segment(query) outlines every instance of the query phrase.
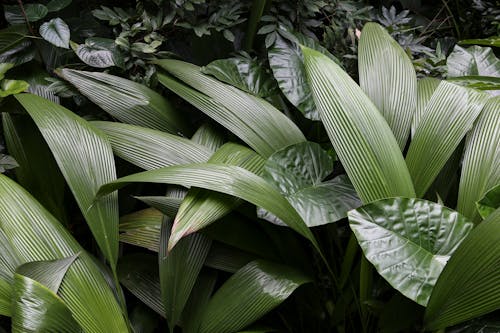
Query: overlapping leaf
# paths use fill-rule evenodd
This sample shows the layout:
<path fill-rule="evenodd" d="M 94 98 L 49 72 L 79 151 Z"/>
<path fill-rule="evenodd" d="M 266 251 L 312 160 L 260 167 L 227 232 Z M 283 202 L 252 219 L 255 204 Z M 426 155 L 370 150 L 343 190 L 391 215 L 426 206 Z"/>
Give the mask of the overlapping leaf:
<path fill-rule="evenodd" d="M 480 216 L 485 220 L 489 215 L 493 214 L 496 210 L 500 208 L 500 184 L 499 184 L 487 191 L 483 198 L 476 203 L 477 209 Z"/>
<path fill-rule="evenodd" d="M 417 96 L 416 109 L 412 120 L 411 131 L 411 137 L 413 137 L 428 103 L 439 84 L 440 80 L 432 78 L 425 78 L 417 81 Z"/>
<path fill-rule="evenodd" d="M 152 251 L 158 252 L 159 248 L 161 222 L 163 219 L 163 214 L 159 211 L 153 208 L 150 208 L 139 211 L 120 217 L 120 241 L 124 243 L 146 248 Z"/>

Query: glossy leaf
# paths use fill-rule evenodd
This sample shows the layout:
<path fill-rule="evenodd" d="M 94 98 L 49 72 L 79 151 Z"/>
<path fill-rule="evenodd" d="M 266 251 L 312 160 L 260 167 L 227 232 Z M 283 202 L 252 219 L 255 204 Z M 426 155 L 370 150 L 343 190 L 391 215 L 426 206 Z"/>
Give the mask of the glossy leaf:
<path fill-rule="evenodd" d="M 191 88 L 179 83 L 165 75 L 159 74 L 158 78 L 161 83 L 199 109 L 213 119 L 228 129 L 264 157 L 267 157 L 275 151 L 288 145 L 304 141 L 306 140 L 298 127 L 288 118 L 270 104 L 264 100 L 223 83 L 201 73 L 199 67 L 181 61 L 168 59 L 155 62 L 161 67 L 193 88 Z"/>
<path fill-rule="evenodd" d="M 480 90 L 500 90 L 500 77 L 486 76 L 478 76 L 473 75 L 469 76 L 454 77 L 450 78 L 447 80 L 460 85 L 461 85 Z"/>
<path fill-rule="evenodd" d="M 483 219 L 485 219 L 499 208 L 500 208 L 500 184 L 499 184 L 487 191 L 483 198 L 476 203 L 479 214 Z"/>
<path fill-rule="evenodd" d="M 447 67 L 448 77 L 456 77 L 472 75 L 491 76 L 496 77 L 500 76 L 500 62 L 496 57 L 492 49 L 488 47 L 473 46 L 466 49 L 456 45 L 452 53 L 447 57 Z"/>
<path fill-rule="evenodd" d="M 166 99 L 151 89 L 138 83 L 122 78 L 105 73 L 80 71 L 68 69 L 62 69 L 56 73 L 72 84 L 84 95 L 108 113 L 122 122 L 168 132 L 175 134 L 184 133 L 184 122 Z"/>
<path fill-rule="evenodd" d="M 62 19 L 58 18 L 54 18 L 47 22 L 46 22 L 40 26 L 39 31 L 40 35 L 46 40 L 50 43 L 58 47 L 69 49 L 70 30 L 68 26 Z"/>
<path fill-rule="evenodd" d="M 190 333 L 198 333 L 199 331 L 200 320 L 213 292 L 217 278 L 217 274 L 211 270 L 206 272 L 202 271 L 190 295 L 183 312 L 183 332 Z"/>
<path fill-rule="evenodd" d="M 45 17 L 48 13 L 47 7 L 42 4 L 36 3 L 23 4 L 24 12 L 23 12 L 18 4 L 9 6 L 10 5 L 3 5 L 4 10 L 5 18 L 9 23 L 13 25 L 18 24 L 26 24 L 25 17 L 30 22 L 35 22 L 40 20 Z"/>
<path fill-rule="evenodd" d="M 406 162 L 414 184 L 417 197 L 422 197 L 426 192 L 446 162 L 473 125 L 489 95 L 442 81 L 435 91 L 428 103 L 422 115 L 407 153 Z"/>
<path fill-rule="evenodd" d="M 69 5 L 71 4 L 72 0 L 52 0 L 48 2 L 46 6 L 49 12 L 55 12 L 65 8 Z"/>
<path fill-rule="evenodd" d="M 152 251 L 158 252 L 159 248 L 160 234 L 160 229 L 163 218 L 163 214 L 155 208 L 150 208 L 142 210 L 120 217 L 120 241 L 124 243 L 146 248 Z"/>
<path fill-rule="evenodd" d="M 358 61 L 360 86 L 385 118 L 397 141 L 401 150 L 405 148 L 417 102 L 417 80 L 415 70 L 410 59 L 404 50 L 389 34 L 383 27 L 375 23 L 366 23 L 362 31 L 359 43 Z"/>
<path fill-rule="evenodd" d="M 12 316 L 11 296 L 13 291 L 13 285 L 14 281 L 13 279 L 16 268 L 22 263 L 22 259 L 17 253 L 1 228 L 0 229 L 0 253 L 2 254 L 0 257 L 0 315 L 7 316 Z"/>
<path fill-rule="evenodd" d="M 7 177 L 0 175 L 0 228 L 22 262 L 62 259 L 80 253 L 78 257 L 69 268 L 57 293 L 63 301 L 67 305 L 78 324 L 87 332 L 126 332 L 126 325 L 119 306 L 110 288 L 93 260 L 81 247 L 61 224 L 23 189 Z"/>
<path fill-rule="evenodd" d="M 474 226 L 471 222 L 456 212 L 443 206 L 425 200 L 401 198 L 391 198 L 374 202 L 349 212 L 349 223 L 366 257 L 375 267 L 379 273 L 396 289 L 409 298 L 426 307 L 435 283 L 449 258 Z"/>
<path fill-rule="evenodd" d="M 424 320 L 427 329 L 434 330 L 454 325 L 499 309 L 500 305 L 500 276 L 499 272 L 500 262 L 500 210 L 497 210 L 475 228 L 454 253 L 436 283 L 427 307 Z"/>
<path fill-rule="evenodd" d="M 112 150 L 104 135 L 84 120 L 65 108 L 35 95 L 25 94 L 15 96 L 36 123 L 53 154 L 55 159 L 79 206 L 101 250 L 111 265 L 115 267 L 118 254 L 118 209 L 117 194 L 95 201 L 94 197 L 99 186 L 116 178 L 116 174 Z"/>
<path fill-rule="evenodd" d="M 480 200 L 490 188 L 500 183 L 500 152 L 499 148 L 500 136 L 500 97 L 496 97 L 488 100 L 475 123 L 473 128 L 467 135 L 465 146 L 465 150 L 463 158 L 461 175 L 458 193 L 458 199 L 457 210 L 470 218 L 475 222 L 479 222 L 479 217 L 476 207 L 476 202 Z"/>
<path fill-rule="evenodd" d="M 214 152 L 223 145 L 225 141 L 224 134 L 217 130 L 212 124 L 208 123 L 204 123 L 203 125 L 199 127 L 193 135 L 191 141 L 204 146 L 208 148 L 213 152 Z"/>
<path fill-rule="evenodd" d="M 135 198 L 141 201 L 150 206 L 155 208 L 160 211 L 165 215 L 169 217 L 174 218 L 181 204 L 183 199 L 181 198 L 169 196 L 137 196 Z"/>
<path fill-rule="evenodd" d="M 286 266 L 264 261 L 253 261 L 242 268 L 231 277 L 225 283 L 214 295 L 207 305 L 201 320 L 199 333 L 212 332 L 226 333 L 238 331 L 250 324 L 277 306 L 291 295 L 293 291 L 301 285 L 309 281 L 302 273 Z"/>
<path fill-rule="evenodd" d="M 334 62 L 319 52 L 303 47 L 306 71 L 312 90 L 315 102 L 320 111 L 320 116 L 335 150 L 357 192 L 361 199 L 365 203 L 392 196 L 401 196 L 414 197 L 415 194 L 410 176 L 397 142 L 389 126 L 375 106 L 363 92 L 359 86 Z"/>
<path fill-rule="evenodd" d="M 240 250 L 236 248 L 222 244 L 223 243 L 214 242 L 212 245 L 205 261 L 205 265 L 212 268 L 226 272 L 234 273 L 247 264 L 252 261 L 258 259 L 257 256 Z"/>
<path fill-rule="evenodd" d="M 413 138 L 415 134 L 416 129 L 418 126 L 428 104 L 437 87 L 439 86 L 440 80 L 432 78 L 426 78 L 420 79 L 417 83 L 417 96 L 416 109 L 412 120 L 411 131 L 411 137 Z"/>
<path fill-rule="evenodd" d="M 78 254 L 69 257 L 50 261 L 34 261 L 21 265 L 16 268 L 16 273 L 34 280 L 41 284 L 55 293 L 57 292 L 69 268 L 77 258 Z"/>
<path fill-rule="evenodd" d="M 159 131 L 138 126 L 112 122 L 97 121 L 90 123 L 103 131 L 106 135 L 113 149 L 114 154 L 127 161 L 144 169 L 149 170 L 172 165 L 206 162 L 211 155 L 211 150 L 188 139 Z"/>

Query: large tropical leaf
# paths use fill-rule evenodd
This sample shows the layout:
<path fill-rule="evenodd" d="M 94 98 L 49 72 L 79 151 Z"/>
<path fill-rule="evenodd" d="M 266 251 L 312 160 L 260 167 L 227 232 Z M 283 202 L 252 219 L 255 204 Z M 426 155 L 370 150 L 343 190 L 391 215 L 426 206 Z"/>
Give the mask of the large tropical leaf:
<path fill-rule="evenodd" d="M 58 47 L 69 49 L 70 30 L 68 26 L 62 19 L 58 18 L 54 18 L 47 22 L 46 22 L 40 26 L 39 31 L 41 36 L 50 43 Z"/>
<path fill-rule="evenodd" d="M 199 332 L 204 333 L 213 332 L 224 333 L 235 332 L 247 326 L 284 301 L 299 286 L 310 280 L 300 272 L 286 266 L 264 261 L 253 261 L 242 268 L 231 277 L 214 295 L 207 305 L 203 314 Z"/>
<path fill-rule="evenodd" d="M 499 272 L 500 262 L 500 209 L 497 210 L 476 227 L 453 254 L 438 280 L 431 295 L 425 314 L 425 324 L 427 329 L 434 330 L 454 325 L 499 309 L 500 305 L 500 276 Z"/>
<path fill-rule="evenodd" d="M 159 252 L 160 230 L 161 224 L 164 215 L 156 209 L 152 208 L 142 210 L 120 217 L 120 241 L 124 243 L 146 248 L 152 251 Z"/>
<path fill-rule="evenodd" d="M 408 56 L 401 46 L 394 40 L 384 28 L 375 23 L 367 23 L 362 31 L 359 43 L 358 61 L 360 86 L 365 92 L 385 118 L 397 141 L 401 150 L 405 148 L 417 102 L 417 82 L 415 70 Z"/>
<path fill-rule="evenodd" d="M 447 65 L 448 77 L 457 77 L 474 75 L 489 76 L 496 77 L 500 76 L 500 62 L 496 57 L 492 49 L 488 47 L 473 46 L 465 49 L 457 45 L 447 59 Z"/>
<path fill-rule="evenodd" d="M 396 289 L 409 298 L 424 306 L 427 304 L 433 288 L 448 259 L 472 228 L 473 224 L 453 210 L 425 200 L 401 198 L 391 198 L 374 202 L 349 212 L 349 219 L 350 225 L 366 257 L 375 267 L 379 273 Z"/>
<path fill-rule="evenodd" d="M 488 98 L 487 94 L 442 81 L 435 91 L 422 115 L 406 157 L 407 165 L 413 180 L 417 197 L 422 197 L 426 192 L 440 171 L 467 133 L 471 129 L 483 106 Z"/>
<path fill-rule="evenodd" d="M 211 154 L 209 149 L 190 140 L 176 135 L 166 133 L 159 131 L 138 126 L 112 122 L 97 121 L 90 123 L 103 131 L 107 136 L 115 154 L 123 159 L 144 169 L 148 170 L 172 165 L 207 162 Z"/>
<path fill-rule="evenodd" d="M 24 21 L 21 25 L 12 25 L 5 29 L 0 30 L 0 54 L 1 54 L 11 49 L 15 46 L 19 44 L 25 38 L 28 31 Z"/>
<path fill-rule="evenodd" d="M 95 201 L 94 198 L 98 188 L 105 183 L 116 179 L 116 172 L 111 147 L 103 134 L 87 122 L 70 111 L 59 105 L 35 95 L 25 94 L 15 96 L 36 123 L 53 154 L 61 171 L 65 178 L 101 250 L 114 269 L 116 265 L 118 253 L 118 205 L 117 194 Z"/>
<path fill-rule="evenodd" d="M 183 199 L 175 196 L 137 196 L 135 198 L 156 209 L 160 211 L 165 215 L 169 217 L 174 218 L 175 217 Z"/>
<path fill-rule="evenodd" d="M 72 84 L 84 95 L 114 117 L 123 122 L 168 132 L 175 134 L 181 133 L 188 134 L 189 130 L 185 127 L 185 122 L 165 98 L 149 88 L 138 83 L 123 78 L 100 72 L 90 72 L 67 69 L 61 69 L 57 74 Z"/>
<path fill-rule="evenodd" d="M 208 148 L 213 152 L 214 152 L 224 144 L 225 140 L 224 132 L 219 130 L 212 124 L 207 122 L 200 126 L 192 136 L 191 140 L 196 143 L 204 146 Z"/>
<path fill-rule="evenodd" d="M 59 289 L 58 294 L 70 310 L 73 316 L 80 326 L 87 332 L 126 332 L 127 328 L 119 306 L 112 292 L 103 276 L 91 257 L 87 254 L 62 225 L 21 187 L 5 176 L 0 175 L 0 227 L 11 246 L 22 262 L 62 259 L 80 253 L 78 257 L 69 268 Z"/>
<path fill-rule="evenodd" d="M 366 203 L 391 196 L 401 196 L 414 197 L 415 194 L 410 176 L 397 142 L 389 126 L 376 107 L 353 80 L 334 62 L 320 53 L 309 48 L 303 47 L 306 71 L 312 90 L 315 102 L 320 111 L 320 116 L 339 158 L 362 201 Z"/>
<path fill-rule="evenodd" d="M 491 99 L 486 103 L 473 128 L 467 135 L 459 188 L 457 210 L 474 221 L 478 223 L 479 217 L 476 207 L 476 202 L 480 200 L 489 189 L 500 183 L 500 151 L 499 147 L 500 137 L 500 97 L 498 96 Z"/>
<path fill-rule="evenodd" d="M 282 113 L 264 100 L 218 81 L 207 75 L 202 74 L 199 67 L 182 61 L 167 59 L 169 60 L 159 60 L 155 63 L 193 88 L 189 88 L 162 74 L 158 76 L 159 81 L 168 88 L 185 99 L 213 119 L 228 129 L 265 158 L 275 151 L 288 145 L 305 141 L 304 136 L 295 124 Z"/>
<path fill-rule="evenodd" d="M 425 78 L 417 81 L 417 96 L 416 109 L 412 120 L 411 131 L 411 137 L 413 137 L 422 117 L 422 113 L 423 114 L 428 103 L 437 87 L 439 86 L 440 80 L 433 78 Z"/>

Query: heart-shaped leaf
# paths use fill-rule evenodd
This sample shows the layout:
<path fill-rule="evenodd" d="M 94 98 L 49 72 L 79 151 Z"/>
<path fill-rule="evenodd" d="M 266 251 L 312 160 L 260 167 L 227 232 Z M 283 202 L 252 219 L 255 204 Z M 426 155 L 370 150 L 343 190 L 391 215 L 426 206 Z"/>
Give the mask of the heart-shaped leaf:
<path fill-rule="evenodd" d="M 54 18 L 47 22 L 46 22 L 40 26 L 39 31 L 40 35 L 46 40 L 52 44 L 59 47 L 69 49 L 70 31 L 68 26 L 62 19 L 58 18 Z"/>
<path fill-rule="evenodd" d="M 472 228 L 473 224 L 464 217 L 452 210 L 445 207 L 425 200 L 402 198 L 391 198 L 377 201 L 349 212 L 349 219 L 350 225 L 367 259 L 374 265 L 377 270 L 390 284 L 404 295 L 422 305 L 426 306 L 433 288 L 448 259 Z"/>
<path fill-rule="evenodd" d="M 116 45 L 112 39 L 94 37 L 85 39 L 85 44 L 80 45 L 76 48 L 75 52 L 80 59 L 85 63 L 90 66 L 98 68 L 105 68 L 113 66 L 123 66 L 123 59 L 121 53 L 116 49 Z"/>

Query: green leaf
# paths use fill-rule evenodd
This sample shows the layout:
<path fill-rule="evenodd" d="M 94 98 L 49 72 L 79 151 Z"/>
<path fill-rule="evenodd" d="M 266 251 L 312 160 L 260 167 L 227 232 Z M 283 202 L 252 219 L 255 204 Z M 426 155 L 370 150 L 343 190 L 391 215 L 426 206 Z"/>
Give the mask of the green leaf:
<path fill-rule="evenodd" d="M 500 62 L 496 57 L 492 49 L 487 47 L 473 46 L 466 49 L 456 45 L 453 51 L 449 56 L 447 60 L 447 65 L 448 77 L 456 77 L 474 75 L 500 77 Z"/>
<path fill-rule="evenodd" d="M 185 306 L 183 313 L 183 332 L 190 333 L 198 333 L 201 318 L 210 298 L 215 286 L 217 274 L 211 271 L 206 272 L 202 271 L 199 276 L 195 285 Z"/>
<path fill-rule="evenodd" d="M 472 127 L 484 104 L 488 98 L 487 94 L 442 81 L 435 91 L 428 103 L 422 115 L 414 136 L 407 153 L 406 162 L 414 184 L 417 197 L 422 197 L 426 192 L 438 174 L 466 134 Z"/>
<path fill-rule="evenodd" d="M 157 252 L 159 251 L 160 232 L 161 223 L 164 216 L 161 212 L 153 208 L 150 208 L 141 210 L 121 217 L 119 226 L 120 234 L 120 241 L 129 244 L 149 249 L 149 250 Z"/>
<path fill-rule="evenodd" d="M 500 47 L 500 36 L 492 36 L 492 37 L 480 39 L 468 39 L 459 41 L 459 44 L 464 45 L 471 45 L 469 44 L 482 45 L 489 46 Z"/>
<path fill-rule="evenodd" d="M 214 152 L 218 149 L 223 145 L 225 141 L 224 134 L 212 125 L 209 123 L 205 123 L 199 127 L 190 140 L 208 148 L 213 152 Z"/>
<path fill-rule="evenodd" d="M 27 32 L 28 34 L 27 28 L 24 21 L 19 25 L 13 25 L 1 30 L 0 31 L 0 54 L 4 54 L 3 53 L 13 49 L 16 46 L 25 39 Z"/>
<path fill-rule="evenodd" d="M 138 83 L 105 73 L 80 71 L 68 69 L 62 69 L 58 74 L 73 85 L 84 95 L 104 110 L 114 117 L 122 122 L 176 134 L 180 132 L 186 134 L 190 131 L 185 129 L 184 122 L 166 99 L 154 91 L 145 86 Z"/>
<path fill-rule="evenodd" d="M 426 78 L 418 80 L 417 85 L 417 96 L 416 109 L 412 120 L 411 131 L 411 138 L 413 139 L 416 129 L 418 126 L 426 108 L 434 92 L 439 85 L 440 80 L 433 78 Z"/>
<path fill-rule="evenodd" d="M 0 229 L 0 253 L 2 254 L 0 257 L 0 315 L 12 317 L 11 295 L 13 291 L 13 285 L 14 281 L 13 278 L 16 267 L 22 264 L 22 259 L 13 247 L 9 240 L 1 228 Z"/>
<path fill-rule="evenodd" d="M 461 76 L 459 77 L 453 77 L 448 79 L 448 81 L 461 85 L 480 90 L 500 90 L 500 77 L 486 76 Z"/>
<path fill-rule="evenodd" d="M 58 18 L 54 18 L 47 22 L 46 22 L 40 26 L 39 31 L 40 35 L 46 40 L 50 43 L 58 47 L 69 49 L 70 31 L 68 26 L 62 19 Z"/>
<path fill-rule="evenodd" d="M 346 217 L 348 211 L 361 205 L 360 200 L 346 176 L 340 176 L 332 180 L 324 182 L 322 181 L 333 171 L 333 159 L 317 143 L 309 142 L 304 142 L 284 148 L 271 155 L 266 162 L 263 178 L 277 187 L 301 216 L 305 223 L 310 227 L 331 223 Z"/>
<path fill-rule="evenodd" d="M 209 149 L 190 140 L 182 137 L 143 127 L 113 122 L 96 121 L 90 123 L 103 131 L 106 135 L 113 149 L 114 154 L 127 161 L 144 169 L 149 170 L 172 165 L 207 162 L 211 154 Z"/>
<path fill-rule="evenodd" d="M 266 72 L 262 64 L 256 60 L 248 57 L 239 56 L 237 57 L 216 60 L 210 63 L 201 69 L 203 73 L 213 76 L 219 80 L 251 94 L 264 98 L 272 95 L 276 93 L 276 84 L 272 76 Z"/>
<path fill-rule="evenodd" d="M 59 289 L 58 294 L 68 307 L 75 319 L 86 332 L 126 332 L 126 325 L 119 306 L 110 288 L 93 260 L 72 237 L 66 229 L 21 187 L 5 176 L 0 175 L 0 228 L 8 239 L 13 249 L 23 262 L 62 259 L 82 252 L 69 268 Z"/>
<path fill-rule="evenodd" d="M 3 80 L 6 72 L 13 68 L 14 66 L 14 64 L 8 63 L 0 63 L 0 80 Z"/>
<path fill-rule="evenodd" d="M 389 34 L 383 27 L 375 23 L 367 23 L 363 28 L 360 39 L 358 57 L 360 86 L 385 118 L 397 141 L 401 150 L 405 148 L 417 102 L 417 80 L 415 70 L 410 59 L 403 49 Z"/>
<path fill-rule="evenodd" d="M 270 66 L 281 90 L 288 100 L 302 112 L 306 118 L 314 120 L 320 120 L 319 114 L 313 99 L 310 85 L 306 78 L 303 57 L 299 44 L 312 48 L 322 53 L 331 59 L 336 61 L 335 57 L 333 56 L 317 42 L 308 37 L 298 33 L 294 35 L 282 32 L 281 34 L 276 34 L 276 38 L 274 44 L 268 51 L 268 57 Z"/>
<path fill-rule="evenodd" d="M 13 169 L 19 167 L 19 165 L 15 159 L 11 156 L 4 154 L 0 154 L 0 173 L 2 173 L 6 171 L 7 170 Z"/>
<path fill-rule="evenodd" d="M 303 47 L 306 73 L 313 92 L 314 100 L 320 112 L 320 116 L 335 150 L 357 192 L 361 199 L 365 203 L 392 196 L 401 196 L 414 197 L 415 194 L 410 176 L 397 142 L 390 128 L 384 118 L 357 84 L 334 62 L 320 53 L 311 49 Z"/>
<path fill-rule="evenodd" d="M 420 199 L 392 198 L 377 201 L 359 208 L 348 213 L 350 226 L 354 233 L 366 257 L 375 267 L 379 273 L 396 289 L 407 297 L 426 307 L 435 283 L 449 258 L 473 227 L 472 223 L 456 212 L 443 206 Z"/>
<path fill-rule="evenodd" d="M 137 196 L 135 198 L 141 201 L 150 206 L 155 208 L 160 211 L 165 215 L 169 217 L 174 218 L 182 202 L 183 198 L 163 196 Z"/>
<path fill-rule="evenodd" d="M 90 66 L 98 68 L 105 68 L 115 66 L 124 67 L 124 61 L 120 52 L 116 47 L 114 40 L 104 38 L 94 37 L 85 39 L 85 44 L 78 45 L 75 51 L 76 55 L 85 63 Z"/>
<path fill-rule="evenodd" d="M 483 219 L 485 219 L 500 207 L 500 184 L 499 184 L 487 191 L 483 198 L 476 203 L 479 214 Z"/>
<path fill-rule="evenodd" d="M 35 261 L 23 264 L 16 268 L 16 274 L 22 275 L 38 282 L 55 293 L 57 292 L 69 268 L 79 255 L 77 254 L 70 257 L 56 260 L 46 261 Z"/>
<path fill-rule="evenodd" d="M 48 13 L 48 9 L 42 4 L 36 4 L 31 3 L 31 4 L 23 4 L 24 14 L 23 13 L 19 5 L 11 5 L 13 6 L 5 5 L 3 6 L 4 10 L 5 18 L 11 25 L 20 24 L 26 24 L 25 18 L 24 13 L 28 21 L 31 22 L 35 22 L 45 17 Z"/>
<path fill-rule="evenodd" d="M 117 195 L 111 195 L 94 202 L 94 197 L 100 185 L 116 179 L 116 172 L 111 147 L 103 134 L 87 122 L 70 111 L 59 105 L 35 95 L 25 94 L 15 96 L 36 123 L 53 154 L 56 161 L 78 204 L 80 209 L 88 224 L 101 250 L 110 263 L 111 267 L 115 268 L 118 254 L 118 204 Z"/>
<path fill-rule="evenodd" d="M 462 243 L 452 256 L 436 283 L 427 307 L 424 320 L 427 329 L 434 330 L 454 325 L 499 309 L 500 305 L 500 275 L 498 271 L 500 263 L 500 210 L 498 209 L 476 227 Z"/>
<path fill-rule="evenodd" d="M 130 320 L 132 328 L 134 333 L 154 333 L 157 328 L 159 324 L 159 318 L 156 313 L 151 310 L 147 307 L 141 304 L 137 304 L 132 310 L 130 316 Z"/>
<path fill-rule="evenodd" d="M 242 268 L 227 280 L 224 284 L 214 295 L 207 305 L 201 320 L 199 333 L 212 332 L 227 333 L 237 331 L 247 326 L 277 306 L 290 296 L 293 291 L 301 285 L 310 281 L 303 274 L 289 267 L 265 261 L 253 261 Z"/>
<path fill-rule="evenodd" d="M 198 276 L 208 254 L 212 241 L 204 235 L 200 234 L 193 234 L 180 240 L 177 246 L 168 252 L 167 245 L 170 241 L 172 224 L 169 220 L 163 222 L 161 232 L 159 255 L 160 282 L 162 299 L 170 329 L 170 332 L 173 332 L 181 317 L 183 309 L 196 282 Z"/>
<path fill-rule="evenodd" d="M 180 207 L 174 221 L 171 234 L 168 241 L 168 250 L 170 251 L 180 239 L 207 226 L 226 215 L 233 209 L 240 204 L 240 200 L 221 193 L 215 193 L 202 189 L 194 188 L 189 190 Z M 214 153 L 207 163 L 223 164 L 239 166 L 257 175 L 261 174 L 265 161 L 257 154 L 253 151 L 243 146 L 232 143 L 227 143 Z"/>
<path fill-rule="evenodd" d="M 498 129 L 500 128 L 500 97 L 495 97 L 488 100 L 470 132 L 467 135 L 465 146 L 465 150 L 463 158 L 461 175 L 458 193 L 458 197 L 457 210 L 475 222 L 479 222 L 479 216 L 476 207 L 476 202 L 482 198 L 489 189 L 500 183 L 500 170 L 499 166 L 500 154 L 498 147 L 500 140 L 500 133 Z"/>
<path fill-rule="evenodd" d="M 292 121 L 266 101 L 257 97 L 220 82 L 206 75 L 202 74 L 197 66 L 177 60 L 156 60 L 157 64 L 192 87 L 193 89 L 179 83 L 165 75 L 159 73 L 158 78 L 161 83 L 205 113 L 210 117 L 228 129 L 264 157 L 268 157 L 275 151 L 291 144 L 305 141 L 304 136 L 299 129 Z"/>
<path fill-rule="evenodd" d="M 67 7 L 67 6 L 71 4 L 72 0 L 52 0 L 48 2 L 46 6 L 49 12 L 56 12 Z"/>
<path fill-rule="evenodd" d="M 29 88 L 29 84 L 27 82 L 20 80 L 11 80 L 5 79 L 1 81 L 0 86 L 0 99 L 7 96 L 17 94 L 25 91 Z"/>

